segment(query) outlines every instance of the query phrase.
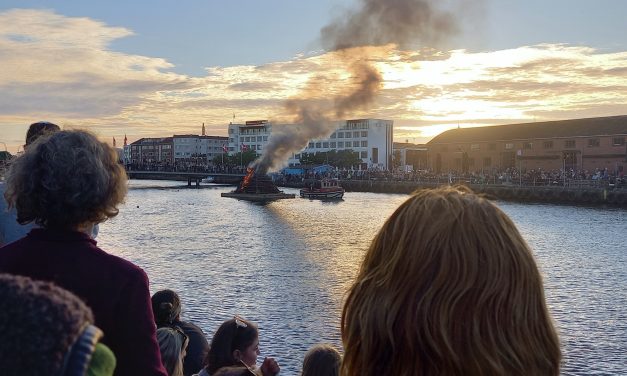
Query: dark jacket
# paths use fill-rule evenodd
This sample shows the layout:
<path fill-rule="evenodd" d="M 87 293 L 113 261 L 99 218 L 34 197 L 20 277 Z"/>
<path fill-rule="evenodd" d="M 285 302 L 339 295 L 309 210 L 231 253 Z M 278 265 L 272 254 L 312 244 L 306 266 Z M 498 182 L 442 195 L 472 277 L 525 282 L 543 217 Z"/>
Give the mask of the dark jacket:
<path fill-rule="evenodd" d="M 148 279 L 144 271 L 130 262 L 107 253 L 96 246 L 96 242 L 86 234 L 74 231 L 56 231 L 44 229 L 33 229 L 26 237 L 0 248 L 0 272 L 21 275 L 41 280 L 50 281 L 72 292 L 85 301 L 94 313 L 96 326 L 102 329 L 105 335 L 102 342 L 111 348 L 117 359 L 116 375 L 168 375 L 161 363 L 150 299 Z"/>

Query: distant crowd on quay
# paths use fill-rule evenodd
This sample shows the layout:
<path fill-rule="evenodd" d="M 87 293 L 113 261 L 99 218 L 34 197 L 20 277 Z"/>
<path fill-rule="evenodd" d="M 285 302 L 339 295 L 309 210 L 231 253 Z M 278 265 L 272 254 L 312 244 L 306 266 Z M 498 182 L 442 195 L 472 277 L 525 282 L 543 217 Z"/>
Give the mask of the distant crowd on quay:
<path fill-rule="evenodd" d="M 560 186 L 572 188 L 607 188 L 614 189 L 627 188 L 627 179 L 622 170 L 596 169 L 592 171 L 568 169 L 549 170 L 535 169 L 521 171 L 517 168 L 495 169 L 466 173 L 455 171 L 442 172 L 438 173 L 430 170 L 390 171 L 374 168 L 361 170 L 357 169 L 338 168 L 330 165 L 318 166 L 294 166 L 290 169 L 300 172 L 292 172 L 284 169 L 272 175 L 277 184 L 286 183 L 297 183 L 309 178 L 319 179 L 324 178 L 335 178 L 343 180 L 372 180 L 396 182 L 407 181 L 446 184 L 495 184 L 517 186 Z M 182 164 L 173 166 L 160 164 L 134 164 L 130 163 L 125 166 L 128 171 L 182 172 L 216 174 L 246 174 L 246 167 L 238 165 L 203 164 L 199 165 L 191 164 Z"/>

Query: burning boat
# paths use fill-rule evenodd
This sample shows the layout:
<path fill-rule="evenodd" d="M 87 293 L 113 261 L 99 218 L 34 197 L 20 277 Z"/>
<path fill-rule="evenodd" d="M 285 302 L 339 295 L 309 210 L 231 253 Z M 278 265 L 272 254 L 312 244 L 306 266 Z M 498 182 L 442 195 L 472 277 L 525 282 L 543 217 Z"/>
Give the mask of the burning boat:
<path fill-rule="evenodd" d="M 221 194 L 222 197 L 227 197 L 256 202 L 268 202 L 283 199 L 291 199 L 295 198 L 295 194 L 287 194 L 279 190 L 268 175 L 255 173 L 255 169 L 248 167 L 246 175 L 241 182 L 237 189 L 231 192 Z"/>

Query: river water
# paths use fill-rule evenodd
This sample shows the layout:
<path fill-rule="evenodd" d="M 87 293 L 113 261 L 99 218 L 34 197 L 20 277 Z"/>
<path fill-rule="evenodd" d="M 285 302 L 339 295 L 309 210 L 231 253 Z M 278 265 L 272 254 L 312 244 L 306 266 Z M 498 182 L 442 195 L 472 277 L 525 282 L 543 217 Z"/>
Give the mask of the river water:
<path fill-rule="evenodd" d="M 384 221 L 407 196 L 393 194 L 347 193 L 343 202 L 324 202 L 301 199 L 283 200 L 262 206 L 219 196 L 232 188 L 187 189 L 176 182 L 152 181 L 131 181 L 127 200 L 117 217 L 101 225 L 98 243 L 103 249 L 130 260 L 143 268 L 151 279 L 151 293 L 166 287 L 179 292 L 183 301 L 183 318 L 197 323 L 206 333 L 209 339 L 221 323 L 237 314 L 257 323 L 260 329 L 261 361 L 265 355 L 277 358 L 282 367 L 281 375 L 298 375 L 306 349 L 317 343 L 331 343 L 340 349 L 339 320 L 344 295 L 371 240 Z M 544 277 L 548 303 L 560 333 L 564 356 L 563 375 L 627 375 L 627 210 L 547 205 L 536 205 L 499 202 L 499 206 L 512 218 L 534 251 Z M 286 188 L 287 193 L 299 193 Z"/>

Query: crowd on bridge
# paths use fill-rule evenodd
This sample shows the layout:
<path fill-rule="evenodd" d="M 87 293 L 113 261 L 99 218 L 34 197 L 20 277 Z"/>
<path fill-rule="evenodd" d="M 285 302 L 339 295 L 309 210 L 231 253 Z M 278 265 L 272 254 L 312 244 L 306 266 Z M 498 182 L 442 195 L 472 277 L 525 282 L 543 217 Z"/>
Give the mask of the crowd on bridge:
<path fill-rule="evenodd" d="M 266 357 L 258 363 L 261 343 L 282 339 L 263 337 L 256 324 L 233 313 L 218 328 L 202 328 L 184 318 L 179 293 L 165 289 L 150 296 L 148 275 L 138 266 L 98 247 L 96 225 L 118 214 L 118 206 L 126 195 L 126 175 L 113 149 L 90 133 L 82 130 L 60 130 L 51 123 L 34 123 L 23 154 L 13 161 L 7 173 L 3 196 L 12 212 L 3 211 L 0 256 L 0 369 L 3 375 L 157 375 L 161 376 L 276 375 L 282 369 L 274 357 Z M 409 196 L 384 223 L 368 248 L 344 301 L 341 316 L 341 350 L 325 345 L 313 347 L 303 358 L 301 375 L 379 376 L 384 375 L 559 375 L 561 355 L 559 339 L 544 298 L 543 282 L 532 252 L 512 221 L 495 204 L 464 187 L 448 187 L 418 191 Z"/>

